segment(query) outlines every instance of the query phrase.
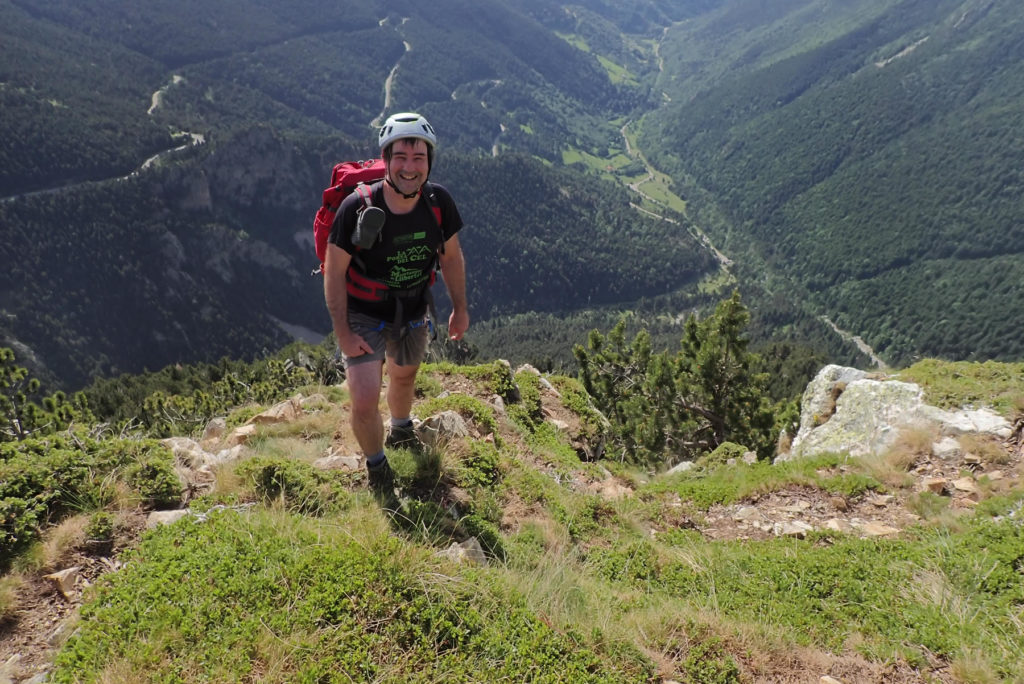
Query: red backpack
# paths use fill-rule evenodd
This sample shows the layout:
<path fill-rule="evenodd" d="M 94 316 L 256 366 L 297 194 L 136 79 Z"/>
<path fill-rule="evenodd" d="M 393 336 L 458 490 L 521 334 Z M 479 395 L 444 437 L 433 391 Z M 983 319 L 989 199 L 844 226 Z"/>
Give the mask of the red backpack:
<path fill-rule="evenodd" d="M 338 208 L 344 199 L 361 185 L 368 185 L 384 179 L 386 171 L 384 160 L 378 158 L 369 160 L 340 162 L 333 167 L 330 186 L 323 191 L 323 203 L 315 215 L 313 228 L 315 249 L 320 265 L 312 274 L 323 272 L 328 241 Z M 426 184 L 424 190 L 438 225 L 442 225 L 441 212 L 433 193 Z M 364 199 L 364 207 L 369 203 L 369 193 L 364 194 L 361 190 L 360 194 Z"/>

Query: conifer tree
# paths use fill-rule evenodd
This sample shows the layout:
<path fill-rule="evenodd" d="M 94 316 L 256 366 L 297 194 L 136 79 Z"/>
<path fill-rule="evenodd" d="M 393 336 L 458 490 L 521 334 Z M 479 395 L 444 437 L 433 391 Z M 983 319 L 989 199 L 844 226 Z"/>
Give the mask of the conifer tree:
<path fill-rule="evenodd" d="M 574 349 L 583 385 L 612 424 L 613 437 L 624 459 L 653 466 L 665 460 L 688 460 L 710 452 L 726 441 L 737 442 L 757 451 L 760 457 L 769 457 L 772 445 L 773 413 L 766 391 L 767 375 L 754 372 L 760 358 L 747 351 L 748 341 L 742 336 L 750 316 L 736 292 L 731 298 L 720 303 L 713 314 L 702 321 L 692 314 L 686 322 L 678 353 L 652 351 L 649 332 L 641 329 L 630 343 L 626 342 L 624 317 L 605 337 L 595 330 L 590 333 L 586 349 L 578 344 Z"/>
<path fill-rule="evenodd" d="M 70 402 L 64 392 L 59 391 L 41 399 L 41 406 L 33 401 L 33 397 L 39 393 L 40 383 L 37 379 L 29 376 L 27 369 L 16 365 L 14 352 L 8 348 L 0 348 L 0 441 L 21 441 L 33 435 L 49 434 L 66 428 L 75 422 L 90 422 L 92 418 L 84 393 L 76 393 Z"/>

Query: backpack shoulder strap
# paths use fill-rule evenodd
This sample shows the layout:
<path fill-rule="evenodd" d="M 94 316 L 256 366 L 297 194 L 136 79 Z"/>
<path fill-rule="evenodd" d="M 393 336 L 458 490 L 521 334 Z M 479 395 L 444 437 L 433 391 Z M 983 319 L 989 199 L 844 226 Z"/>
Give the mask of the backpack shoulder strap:
<path fill-rule="evenodd" d="M 422 189 L 422 193 L 426 199 L 428 204 L 435 219 L 437 226 L 441 231 L 441 241 L 438 248 L 439 253 L 444 253 L 443 219 L 441 208 L 433 187 L 429 182 L 426 182 Z"/>
<path fill-rule="evenodd" d="M 355 187 L 355 191 L 362 201 L 363 206 L 357 211 L 361 211 L 362 209 L 374 206 L 372 196 L 377 184 L 368 185 L 363 182 L 359 182 Z"/>

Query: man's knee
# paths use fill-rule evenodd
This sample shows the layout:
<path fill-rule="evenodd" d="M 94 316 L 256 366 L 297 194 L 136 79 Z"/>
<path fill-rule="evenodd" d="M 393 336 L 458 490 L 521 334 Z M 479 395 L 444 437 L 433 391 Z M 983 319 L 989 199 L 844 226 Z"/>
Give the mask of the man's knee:
<path fill-rule="evenodd" d="M 355 366 L 349 369 L 347 381 L 348 385 L 353 419 L 376 415 L 381 389 L 381 364 L 366 363 Z"/>
<path fill-rule="evenodd" d="M 359 398 L 353 397 L 351 403 L 352 420 L 355 421 L 367 420 L 379 415 L 379 410 L 378 405 L 380 396 L 376 397 L 367 395 Z"/>

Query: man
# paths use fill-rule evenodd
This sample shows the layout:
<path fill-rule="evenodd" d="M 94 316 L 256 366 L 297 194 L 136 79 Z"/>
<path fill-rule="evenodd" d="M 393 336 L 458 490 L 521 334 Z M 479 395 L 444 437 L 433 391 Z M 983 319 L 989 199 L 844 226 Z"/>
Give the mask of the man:
<path fill-rule="evenodd" d="M 371 185 L 367 198 L 358 192 L 351 193 L 340 205 L 329 239 L 324 270 L 324 295 L 346 370 L 352 408 L 351 427 L 366 460 L 370 488 L 381 494 L 393 493 L 394 477 L 386 457 L 384 431 L 378 406 L 385 362 L 389 379 L 387 401 L 391 419 L 388 446 L 413 440 L 411 411 L 417 373 L 429 342 L 429 288 L 435 263 L 439 264 L 453 307 L 448 324 L 449 338 L 460 340 L 470 324 L 466 296 L 464 260 L 457 233 L 464 225 L 450 193 L 440 185 L 427 183 L 437 141 L 433 129 L 423 116 L 413 113 L 391 115 L 379 131 L 378 141 L 386 168 L 385 180 Z M 374 222 L 380 214 L 383 209 L 383 224 L 377 238 L 373 239 Z"/>

